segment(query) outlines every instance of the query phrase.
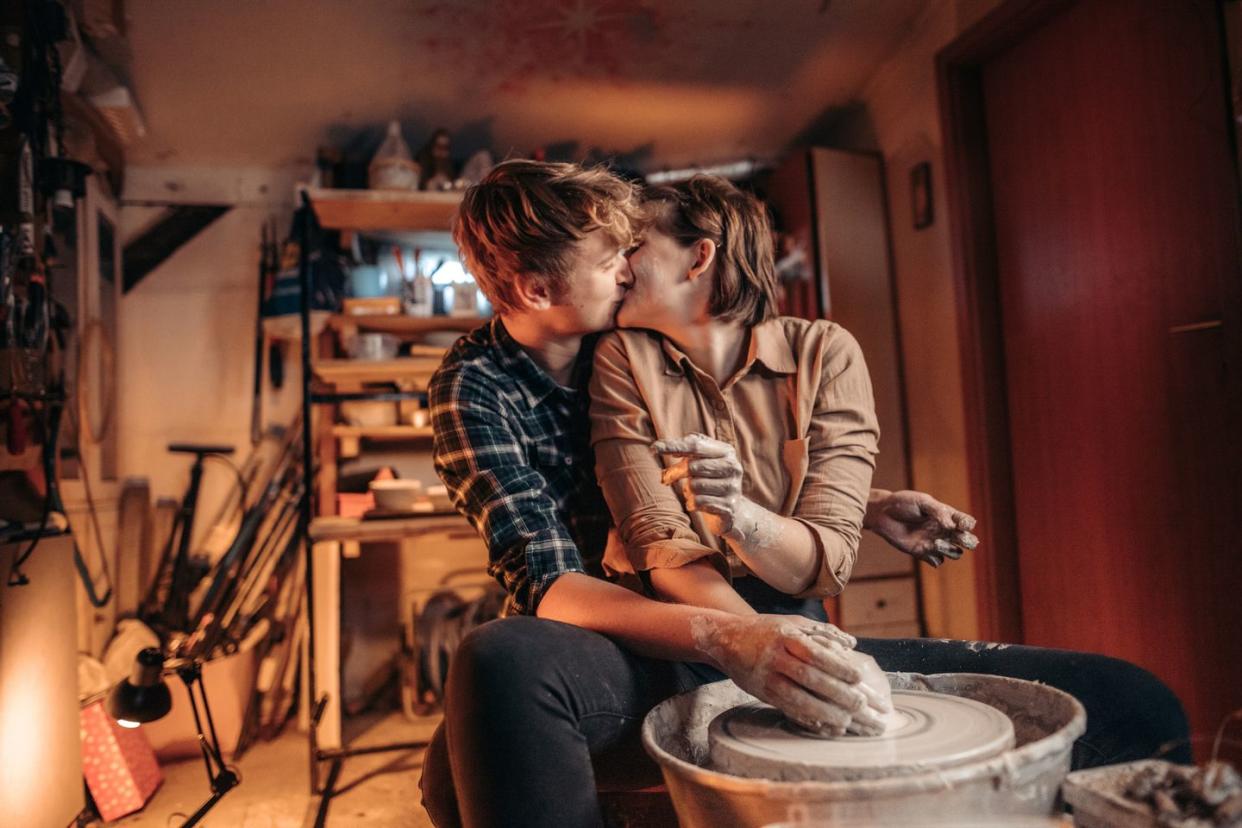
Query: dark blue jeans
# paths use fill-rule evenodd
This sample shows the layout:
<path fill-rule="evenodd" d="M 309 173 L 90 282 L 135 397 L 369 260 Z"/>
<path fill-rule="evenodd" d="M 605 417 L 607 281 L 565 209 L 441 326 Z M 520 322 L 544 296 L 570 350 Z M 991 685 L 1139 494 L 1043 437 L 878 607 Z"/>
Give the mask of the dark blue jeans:
<path fill-rule="evenodd" d="M 637 656 L 604 636 L 571 625 L 528 617 L 514 617 L 484 624 L 464 639 L 450 666 L 444 720 L 427 751 L 421 782 L 424 805 L 436 826 L 600 826 L 597 786 L 655 784 L 661 780 L 657 767 L 643 754 L 638 736 L 643 716 L 667 697 L 724 677 L 711 668 Z M 929 639 L 862 639 L 857 648 L 874 656 L 884 670 L 903 672 L 976 672 L 1040 681 L 1075 695 L 1087 710 L 1087 730 L 1073 748 L 1075 769 L 1150 757 L 1162 751 L 1172 761 L 1190 762 L 1187 722 L 1179 701 L 1156 677 L 1130 663 L 1103 656 L 1039 648 Z"/>

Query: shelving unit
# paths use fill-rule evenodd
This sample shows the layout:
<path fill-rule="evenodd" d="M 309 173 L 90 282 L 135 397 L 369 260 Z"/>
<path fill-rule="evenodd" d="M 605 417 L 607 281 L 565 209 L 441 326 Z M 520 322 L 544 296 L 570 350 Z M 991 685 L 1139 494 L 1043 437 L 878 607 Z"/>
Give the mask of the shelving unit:
<path fill-rule="evenodd" d="M 394 425 L 374 427 L 327 425 L 317 438 L 312 413 L 316 405 L 355 401 L 394 401 L 420 398 L 443 357 L 444 347 L 416 345 L 408 358 L 372 361 L 315 358 L 312 352 L 309 303 L 311 276 L 308 255 L 310 221 L 303 223 L 300 269 L 301 293 L 302 432 L 305 480 L 299 528 L 305 541 L 307 574 L 306 581 L 309 624 L 306 646 L 311 790 L 329 800 L 344 759 L 354 755 L 425 747 L 421 742 L 353 748 L 342 745 L 340 682 L 340 556 L 350 550 L 357 551 L 363 542 L 404 541 L 431 534 L 475 535 L 467 522 L 455 514 L 432 513 L 391 520 L 374 520 L 314 515 L 313 497 L 331 497 L 335 491 L 335 457 L 356 455 L 362 442 L 428 441 L 433 433 L 429 426 Z M 348 191 L 307 188 L 300 195 L 322 228 L 405 237 L 430 237 L 444 241 L 461 198 L 460 193 Z M 463 333 L 485 322 L 481 318 L 419 317 L 333 314 L 327 324 L 340 337 L 362 331 L 414 336 L 441 331 Z M 326 782 L 321 784 L 321 764 L 330 763 Z M 395 388 L 377 391 L 367 386 L 383 383 Z"/>

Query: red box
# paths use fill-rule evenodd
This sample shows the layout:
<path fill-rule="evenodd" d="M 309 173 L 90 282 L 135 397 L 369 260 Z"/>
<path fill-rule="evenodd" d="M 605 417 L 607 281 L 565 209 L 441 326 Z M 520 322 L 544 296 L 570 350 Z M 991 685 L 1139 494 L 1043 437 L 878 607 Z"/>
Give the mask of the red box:
<path fill-rule="evenodd" d="M 111 821 L 141 809 L 162 782 L 162 775 L 151 746 L 141 728 L 124 728 L 107 714 L 101 700 L 80 709 L 83 773 L 101 816 L 106 821 Z"/>

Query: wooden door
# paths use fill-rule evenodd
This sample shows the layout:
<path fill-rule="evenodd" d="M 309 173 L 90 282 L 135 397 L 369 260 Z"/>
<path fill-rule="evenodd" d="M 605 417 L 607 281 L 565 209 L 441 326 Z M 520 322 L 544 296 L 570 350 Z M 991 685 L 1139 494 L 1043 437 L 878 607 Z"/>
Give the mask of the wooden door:
<path fill-rule="evenodd" d="M 1182 697 L 1199 734 L 1209 734 L 1227 711 L 1242 704 L 1242 558 L 1236 521 L 1242 513 L 1239 453 L 1239 193 L 1230 132 L 1219 11 L 1212 0 L 1082 0 L 1057 13 L 978 66 L 991 190 L 996 289 L 1005 388 L 1022 629 L 1027 643 L 1121 656 L 1155 672 Z"/>

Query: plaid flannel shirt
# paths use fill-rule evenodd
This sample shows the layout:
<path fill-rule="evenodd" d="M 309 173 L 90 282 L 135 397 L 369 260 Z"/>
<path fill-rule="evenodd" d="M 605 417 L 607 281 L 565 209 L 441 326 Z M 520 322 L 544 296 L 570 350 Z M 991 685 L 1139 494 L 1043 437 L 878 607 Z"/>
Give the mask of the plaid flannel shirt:
<path fill-rule="evenodd" d="M 573 389 L 561 387 L 529 357 L 512 338 L 498 318 L 458 340 L 431 381 L 428 394 L 434 435 L 433 462 L 455 505 L 483 537 L 489 551 L 489 572 L 507 590 L 506 614 L 534 614 L 543 592 L 564 572 L 581 572 L 602 577 L 601 560 L 611 519 L 594 475 L 594 459 L 590 448 L 587 387 L 594 341 L 584 342 Z"/>

